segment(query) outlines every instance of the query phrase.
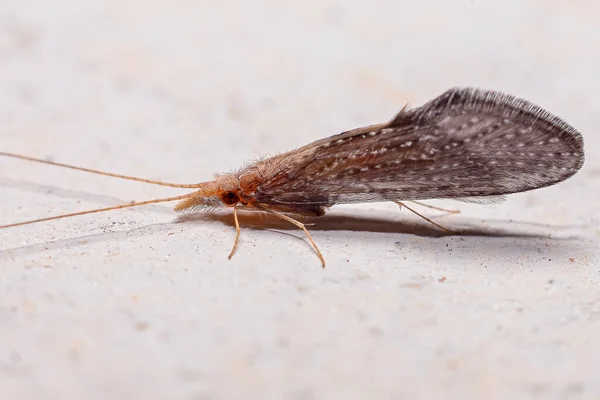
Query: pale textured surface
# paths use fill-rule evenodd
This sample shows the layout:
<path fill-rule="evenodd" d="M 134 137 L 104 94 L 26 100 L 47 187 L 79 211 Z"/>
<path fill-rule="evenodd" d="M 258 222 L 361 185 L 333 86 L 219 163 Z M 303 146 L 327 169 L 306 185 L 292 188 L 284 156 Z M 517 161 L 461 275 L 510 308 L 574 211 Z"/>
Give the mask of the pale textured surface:
<path fill-rule="evenodd" d="M 235 238 L 230 215 L 176 223 L 168 205 L 70 219 L 0 231 L 0 399 L 315 398 L 531 398 L 574 399 L 600 397 L 600 233 L 599 90 L 600 7 L 597 1 L 377 1 L 231 2 L 111 0 L 0 1 L 0 6 L 0 149 L 151 178 L 185 182 L 201 181 L 262 154 L 282 151 L 349 128 L 387 120 L 406 102 L 420 104 L 454 85 L 470 85 L 501 90 L 530 99 L 566 119 L 583 133 L 588 157 L 582 172 L 558 186 L 513 196 L 505 204 L 484 206 L 437 202 L 463 211 L 456 217 L 423 210 L 449 227 L 468 229 L 473 235 L 447 237 L 409 213 L 389 204 L 337 207 L 311 229 L 329 264 L 324 271 L 299 231 L 277 221 L 243 218 L 242 242 L 233 260 L 225 258 Z M 170 194 L 180 192 L 0 158 L 1 223 Z"/>

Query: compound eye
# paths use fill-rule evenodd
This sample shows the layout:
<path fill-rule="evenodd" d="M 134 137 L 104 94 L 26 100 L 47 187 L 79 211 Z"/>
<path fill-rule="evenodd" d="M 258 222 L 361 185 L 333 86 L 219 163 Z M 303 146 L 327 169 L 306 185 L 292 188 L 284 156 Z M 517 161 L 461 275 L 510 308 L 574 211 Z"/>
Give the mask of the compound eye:
<path fill-rule="evenodd" d="M 231 191 L 226 191 L 228 192 L 224 192 L 221 196 L 221 200 L 225 205 L 230 206 L 236 205 L 239 201 L 239 197 L 236 193 Z"/>

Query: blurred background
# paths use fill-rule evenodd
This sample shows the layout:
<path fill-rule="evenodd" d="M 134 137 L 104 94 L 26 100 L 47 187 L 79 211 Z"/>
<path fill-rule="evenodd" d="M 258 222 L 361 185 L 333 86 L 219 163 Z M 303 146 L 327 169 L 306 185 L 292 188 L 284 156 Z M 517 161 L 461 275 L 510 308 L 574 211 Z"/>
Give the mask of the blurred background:
<path fill-rule="evenodd" d="M 587 160 L 579 174 L 557 186 L 510 197 L 503 205 L 484 206 L 437 202 L 463 211 L 457 217 L 424 210 L 448 227 L 469 226 L 482 234 L 464 237 L 442 236 L 417 218 L 391 204 L 340 207 L 314 227 L 314 237 L 329 264 L 323 272 L 300 232 L 290 226 L 247 219 L 236 258 L 226 258 L 235 236 L 230 215 L 178 223 L 167 205 L 64 220 L 0 231 L 0 395 L 3 399 L 108 398 L 281 398 L 304 399 L 333 398 L 600 398 L 599 213 L 600 146 L 598 105 L 600 54 L 600 2 L 589 0 L 322 1 L 62 0 L 0 0 L 0 149 L 125 174 L 185 183 L 204 181 L 263 155 L 284 151 L 344 130 L 388 120 L 406 103 L 417 106 L 456 85 L 496 89 L 526 98 L 567 120 L 584 134 Z M 0 219 L 4 223 L 173 194 L 177 191 L 0 158 Z"/>

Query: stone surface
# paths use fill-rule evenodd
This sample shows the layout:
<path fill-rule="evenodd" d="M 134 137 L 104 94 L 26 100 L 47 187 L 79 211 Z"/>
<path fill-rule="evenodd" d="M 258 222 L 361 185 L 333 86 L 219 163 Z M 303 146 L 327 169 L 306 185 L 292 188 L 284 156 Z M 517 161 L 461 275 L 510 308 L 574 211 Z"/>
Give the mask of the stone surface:
<path fill-rule="evenodd" d="M 388 203 L 336 207 L 311 229 L 329 265 L 323 271 L 301 232 L 283 222 L 243 216 L 240 247 L 233 260 L 226 260 L 235 236 L 231 214 L 178 220 L 167 204 L 54 221 L 0 231 L 0 398 L 5 399 L 154 399 L 287 398 L 296 399 L 435 398 L 480 399 L 533 398 L 600 398 L 600 241 L 599 82 L 600 4 L 592 1 L 553 2 L 528 0 L 482 1 L 223 1 L 91 0 L 83 1 L 1 0 L 0 5 L 0 149 L 147 178 L 184 182 L 201 182 L 259 156 L 285 150 L 346 129 L 387 120 L 407 102 L 417 105 L 458 84 L 497 89 L 530 99 L 566 119 L 585 135 L 587 160 L 581 172 L 561 185 L 509 197 L 506 203 L 485 206 L 441 201 L 430 204 L 461 209 L 459 216 L 418 208 L 441 224 L 469 233 L 448 237 L 415 216 Z M 0 162 L 0 224 L 172 194 L 182 192 L 3 158 Z"/>

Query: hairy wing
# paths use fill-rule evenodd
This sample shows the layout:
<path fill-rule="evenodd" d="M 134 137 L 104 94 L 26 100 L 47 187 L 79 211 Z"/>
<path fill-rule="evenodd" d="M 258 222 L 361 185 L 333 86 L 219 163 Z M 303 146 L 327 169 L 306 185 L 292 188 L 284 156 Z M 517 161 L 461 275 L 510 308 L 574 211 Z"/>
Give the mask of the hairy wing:
<path fill-rule="evenodd" d="M 280 168 L 265 177 L 256 194 L 257 200 L 264 203 L 330 205 L 342 203 L 443 198 L 470 198 L 482 196 L 496 196 L 548 186 L 568 178 L 581 168 L 584 158 L 582 137 L 575 129 L 559 118 L 524 100 L 497 92 L 468 88 L 453 88 L 419 108 L 400 112 L 390 123 L 361 128 L 320 140 L 290 153 L 292 162 L 287 163 L 282 156 Z"/>

